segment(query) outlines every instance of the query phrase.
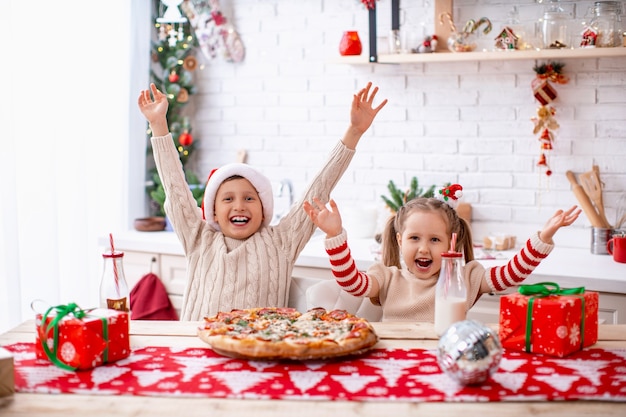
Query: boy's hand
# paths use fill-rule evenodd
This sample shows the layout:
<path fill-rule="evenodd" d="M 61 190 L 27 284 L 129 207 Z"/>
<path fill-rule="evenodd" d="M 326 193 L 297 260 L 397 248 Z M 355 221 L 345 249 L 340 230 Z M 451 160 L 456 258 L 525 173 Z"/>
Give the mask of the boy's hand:
<path fill-rule="evenodd" d="M 166 117 L 168 106 L 168 101 L 166 95 L 159 90 L 157 88 L 154 83 L 150 83 L 150 90 L 142 90 L 138 98 L 138 105 L 140 110 L 150 124 L 153 131 L 153 136 L 163 136 L 168 133 Z"/>
<path fill-rule="evenodd" d="M 313 197 L 313 205 L 306 200 L 303 204 L 303 208 L 316 226 L 326 233 L 326 237 L 329 238 L 337 236 L 342 232 L 342 220 L 336 204 L 334 200 L 329 200 L 330 209 L 317 198 Z"/>
<path fill-rule="evenodd" d="M 562 227 L 571 225 L 578 217 L 582 210 L 576 207 L 578 206 L 572 206 L 568 211 L 559 210 L 549 219 L 544 227 L 540 232 L 539 237 L 543 242 L 548 243 L 552 243 L 552 238 L 558 229 Z"/>
<path fill-rule="evenodd" d="M 378 91 L 378 87 L 375 87 L 370 96 L 370 90 L 372 86 L 372 82 L 368 82 L 367 86 L 354 95 L 351 110 L 351 126 L 362 134 L 368 130 L 377 114 L 386 104 L 388 100 L 384 99 L 377 107 L 373 108 L 373 102 Z"/>

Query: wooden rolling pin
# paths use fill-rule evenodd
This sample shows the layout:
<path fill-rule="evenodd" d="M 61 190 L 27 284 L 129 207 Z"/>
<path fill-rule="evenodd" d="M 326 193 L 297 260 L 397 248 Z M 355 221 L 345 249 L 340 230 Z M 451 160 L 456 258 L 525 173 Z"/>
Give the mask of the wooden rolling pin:
<path fill-rule="evenodd" d="M 568 170 L 566 173 L 566 175 L 572 186 L 572 189 L 583 211 L 589 220 L 593 227 L 603 227 L 603 223 L 591 201 L 580 184 L 578 184 L 577 180 L 573 172 Z"/>

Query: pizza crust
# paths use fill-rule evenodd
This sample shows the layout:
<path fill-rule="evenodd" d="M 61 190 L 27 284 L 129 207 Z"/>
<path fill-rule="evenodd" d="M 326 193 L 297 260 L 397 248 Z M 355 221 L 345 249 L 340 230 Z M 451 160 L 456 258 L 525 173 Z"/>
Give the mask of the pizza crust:
<path fill-rule="evenodd" d="M 233 310 L 234 316 L 227 313 L 219 313 L 215 316 L 205 318 L 205 325 L 198 329 L 198 336 L 219 354 L 237 358 L 263 360 L 302 360 L 325 359 L 361 354 L 375 345 L 379 338 L 368 321 L 350 314 L 343 310 L 312 309 L 302 315 L 294 309 L 277 309 L 292 318 L 283 320 L 282 315 L 268 314 L 258 318 L 256 314 L 261 310 L 266 314 L 268 309 L 247 309 L 245 310 Z M 321 335 L 318 337 L 312 336 L 308 333 Z"/>

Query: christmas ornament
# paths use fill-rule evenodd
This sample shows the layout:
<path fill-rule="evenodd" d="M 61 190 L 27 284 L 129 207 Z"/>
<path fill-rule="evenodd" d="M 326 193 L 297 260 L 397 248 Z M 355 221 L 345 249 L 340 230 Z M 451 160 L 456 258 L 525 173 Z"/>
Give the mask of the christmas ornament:
<path fill-rule="evenodd" d="M 168 75 L 168 79 L 171 83 L 175 83 L 178 82 L 179 78 L 180 78 L 178 74 L 175 72 L 171 72 L 169 76 Z"/>
<path fill-rule="evenodd" d="M 195 71 L 196 67 L 197 69 L 198 62 L 195 56 L 190 56 L 192 55 L 186 57 L 183 61 L 183 68 L 188 71 Z"/>
<path fill-rule="evenodd" d="M 438 36 L 433 34 L 432 36 L 426 36 L 423 42 L 417 47 L 412 49 L 411 52 L 416 53 L 428 53 L 435 52 L 438 44 Z"/>
<path fill-rule="evenodd" d="M 218 0 L 210 0 L 207 2 L 199 2 L 185 1 L 181 6 L 193 27 L 201 49 L 205 57 L 212 60 L 220 54 L 226 61 L 233 62 L 239 62 L 243 61 L 245 54 L 245 50 L 239 34 L 234 27 L 222 13 L 220 7 Z"/>
<path fill-rule="evenodd" d="M 542 64 L 538 65 L 533 68 L 536 73 L 538 78 L 542 79 L 546 79 L 559 84 L 567 84 L 570 79 L 561 73 L 565 64 L 558 62 L 553 62 L 546 64 Z"/>
<path fill-rule="evenodd" d="M 519 38 L 514 32 L 512 28 L 505 26 L 498 35 L 495 39 L 496 43 L 495 42 L 495 47 L 499 49 L 508 50 L 516 50 L 520 48 L 518 48 Z"/>
<path fill-rule="evenodd" d="M 180 103 L 186 103 L 189 99 L 189 93 L 187 89 L 183 88 L 181 88 L 176 97 L 176 101 Z"/>
<path fill-rule="evenodd" d="M 548 106 L 542 106 L 537 109 L 537 117 L 531 119 L 535 125 L 533 130 L 533 134 L 536 134 L 543 130 L 544 132 L 545 130 L 552 131 L 558 129 L 560 126 L 554 117 L 557 111 L 552 107 Z M 542 136 L 546 134 L 543 132 Z"/>
<path fill-rule="evenodd" d="M 193 142 L 193 138 L 191 134 L 186 131 L 184 131 L 179 137 L 178 142 L 179 140 L 180 145 L 186 147 L 192 144 Z"/>
<path fill-rule="evenodd" d="M 451 325 L 440 338 L 437 350 L 437 360 L 442 371 L 460 385 L 476 385 L 485 382 L 498 369 L 502 356 L 502 348 L 498 335 L 488 327 L 474 320 L 464 320 Z"/>
<path fill-rule="evenodd" d="M 539 140 L 540 144 L 540 154 L 537 164 L 540 168 L 545 169 L 546 176 L 552 176 L 552 171 L 549 165 L 548 156 L 546 152 L 553 151 L 554 131 L 559 128 L 559 124 L 554 117 L 556 113 L 555 109 L 551 104 L 557 97 L 557 92 L 550 83 L 565 84 L 569 81 L 567 77 L 562 74 L 564 64 L 556 62 L 549 62 L 551 63 L 537 65 L 533 68 L 536 74 L 536 78 L 531 83 L 534 97 L 541 105 L 537 110 L 537 116 L 530 119 L 534 123 L 533 134 L 540 134 Z"/>
<path fill-rule="evenodd" d="M 582 39 L 580 45 L 581 48 L 595 48 L 598 35 L 598 31 L 592 27 L 586 26 L 582 34 Z"/>
<path fill-rule="evenodd" d="M 360 0 L 363 5 L 369 10 L 373 10 L 376 6 L 376 0 Z"/>

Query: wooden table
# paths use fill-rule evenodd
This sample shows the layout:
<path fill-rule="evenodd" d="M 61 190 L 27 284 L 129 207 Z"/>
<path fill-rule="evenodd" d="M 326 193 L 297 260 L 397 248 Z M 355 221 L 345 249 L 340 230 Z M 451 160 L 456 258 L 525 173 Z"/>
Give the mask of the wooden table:
<path fill-rule="evenodd" d="M 82 415 L 91 417 L 108 416 L 216 416 L 241 417 L 264 416 L 280 417 L 365 416 L 380 417 L 386 415 L 396 417 L 411 415 L 449 416 L 478 415 L 482 417 L 497 416 L 559 415 L 564 416 L 626 416 L 626 403 L 587 401 L 458 403 L 444 402 L 418 403 L 398 402 L 306 401 L 193 398 L 163 398 L 155 397 L 63 394 L 17 394 L 9 401 L 0 402 L 0 416 L 55 416 Z M 130 327 L 131 347 L 156 346 L 181 347 L 208 347 L 195 335 L 198 322 L 132 321 Z M 373 323 L 381 340 L 377 346 L 383 348 L 413 348 L 432 349 L 437 346 L 437 337 L 431 323 Z M 598 343 L 593 347 L 608 348 L 626 348 L 626 325 L 600 325 Z M 21 342 L 35 342 L 34 320 L 29 320 L 10 331 L 0 335 L 0 346 Z"/>

